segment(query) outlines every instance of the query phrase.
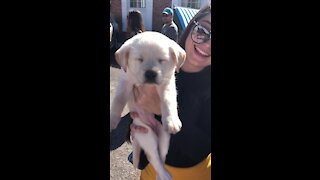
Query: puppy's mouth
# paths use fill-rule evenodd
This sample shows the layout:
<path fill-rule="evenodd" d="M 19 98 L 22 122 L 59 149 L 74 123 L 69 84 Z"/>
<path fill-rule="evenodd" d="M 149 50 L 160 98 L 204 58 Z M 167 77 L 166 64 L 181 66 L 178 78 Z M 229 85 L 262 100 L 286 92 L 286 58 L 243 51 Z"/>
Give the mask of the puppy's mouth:
<path fill-rule="evenodd" d="M 158 85 L 160 84 L 156 83 L 145 82 L 145 84 L 154 85 Z"/>
<path fill-rule="evenodd" d="M 157 80 L 158 76 L 158 73 L 152 70 L 147 70 L 144 74 L 144 81 L 145 79 L 144 83 L 149 84 L 159 84 Z"/>
<path fill-rule="evenodd" d="M 144 84 L 148 84 L 159 85 L 159 81 L 158 83 L 156 79 L 149 80 L 151 79 L 145 79 Z"/>

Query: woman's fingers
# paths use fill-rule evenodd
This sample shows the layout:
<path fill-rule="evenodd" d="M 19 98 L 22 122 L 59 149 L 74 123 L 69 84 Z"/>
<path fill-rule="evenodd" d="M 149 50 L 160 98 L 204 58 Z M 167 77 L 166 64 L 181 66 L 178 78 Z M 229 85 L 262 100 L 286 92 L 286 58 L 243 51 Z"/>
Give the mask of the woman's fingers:
<path fill-rule="evenodd" d="M 158 115 L 161 114 L 160 102 L 160 98 L 158 94 L 157 90 L 155 86 L 134 86 L 133 89 L 133 91 L 135 103 L 145 110 L 147 111 Z"/>
<path fill-rule="evenodd" d="M 148 129 L 142 126 L 139 126 L 132 124 L 130 125 L 131 133 L 132 137 L 134 134 L 135 133 L 147 133 L 148 131 Z"/>
<path fill-rule="evenodd" d="M 136 112 L 130 112 L 130 117 L 133 119 L 138 118 L 138 113 Z"/>
<path fill-rule="evenodd" d="M 131 133 L 131 134 L 136 132 L 141 133 L 147 133 L 148 131 L 148 129 L 142 126 L 138 126 L 134 124 L 132 124 L 130 125 Z M 138 118 L 139 116 L 137 112 L 130 112 L 130 115 L 132 119 Z"/>
<path fill-rule="evenodd" d="M 134 86 L 133 89 L 134 98 L 136 103 L 140 103 L 142 98 L 141 95 L 141 91 L 142 89 L 136 86 Z"/>

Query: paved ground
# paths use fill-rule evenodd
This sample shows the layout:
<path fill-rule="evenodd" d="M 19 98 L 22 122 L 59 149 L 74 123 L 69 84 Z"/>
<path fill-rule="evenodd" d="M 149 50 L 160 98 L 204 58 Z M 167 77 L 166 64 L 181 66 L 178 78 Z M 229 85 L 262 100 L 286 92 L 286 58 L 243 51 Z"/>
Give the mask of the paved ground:
<path fill-rule="evenodd" d="M 112 151 L 110 151 L 110 180 L 137 180 L 139 179 L 140 171 L 135 169 L 134 168 L 132 164 L 127 160 L 128 155 L 132 152 L 132 146 L 129 144 L 125 142 L 119 148 Z M 117 83 L 117 82 L 120 70 L 116 68 L 112 67 L 110 67 L 110 103 L 113 98 L 115 87 L 116 89 Z M 119 137 L 121 140 L 121 134 L 113 134 L 115 135 L 110 138 L 113 138 L 112 141 L 117 141 Z M 128 111 L 127 108 L 126 107 L 122 115 L 126 115 Z M 120 127 L 125 127 L 127 123 L 121 123 Z"/>

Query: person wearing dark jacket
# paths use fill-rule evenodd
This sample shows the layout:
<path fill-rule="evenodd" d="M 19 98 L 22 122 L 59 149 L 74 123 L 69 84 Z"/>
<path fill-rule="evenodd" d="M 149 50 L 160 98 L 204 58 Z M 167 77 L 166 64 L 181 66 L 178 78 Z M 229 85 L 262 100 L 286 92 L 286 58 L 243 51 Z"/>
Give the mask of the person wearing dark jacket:
<path fill-rule="evenodd" d="M 115 59 L 115 52 L 121 47 L 122 43 L 119 37 L 119 28 L 117 23 L 111 15 L 110 16 L 110 47 L 109 51 L 110 53 L 110 57 L 109 62 L 110 60 L 110 66 L 117 67 L 115 68 L 120 68 L 120 67 L 117 63 Z"/>
<path fill-rule="evenodd" d="M 177 42 L 178 40 L 178 29 L 177 25 L 173 22 L 173 18 L 174 14 L 173 10 L 170 8 L 168 7 L 164 9 L 162 13 L 162 20 L 164 24 L 161 30 L 161 33 L 165 35 L 171 39 Z"/>

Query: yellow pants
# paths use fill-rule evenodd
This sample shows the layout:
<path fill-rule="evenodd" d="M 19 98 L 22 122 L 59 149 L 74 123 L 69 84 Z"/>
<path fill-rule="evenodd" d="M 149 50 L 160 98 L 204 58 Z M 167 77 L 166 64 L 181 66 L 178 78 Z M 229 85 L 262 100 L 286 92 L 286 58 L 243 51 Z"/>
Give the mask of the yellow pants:
<path fill-rule="evenodd" d="M 209 154 L 207 158 L 198 164 L 192 167 L 186 168 L 180 168 L 169 166 L 170 165 L 165 165 L 165 167 L 172 176 L 173 180 L 210 180 L 211 178 L 211 154 Z M 156 178 L 156 173 L 154 169 L 150 163 L 141 172 L 140 180 L 155 180 Z"/>

